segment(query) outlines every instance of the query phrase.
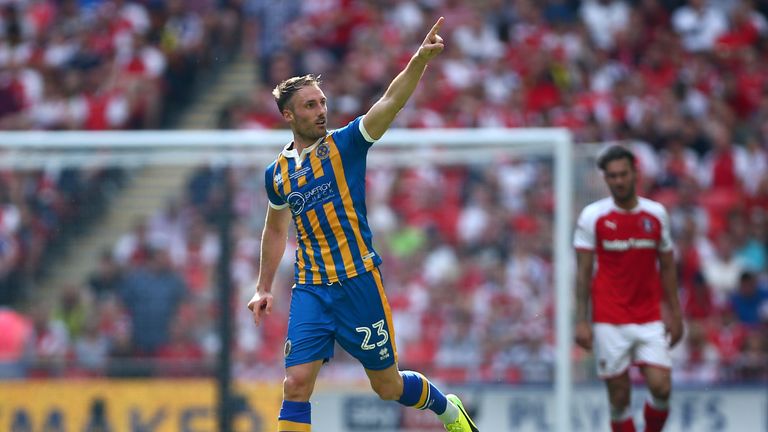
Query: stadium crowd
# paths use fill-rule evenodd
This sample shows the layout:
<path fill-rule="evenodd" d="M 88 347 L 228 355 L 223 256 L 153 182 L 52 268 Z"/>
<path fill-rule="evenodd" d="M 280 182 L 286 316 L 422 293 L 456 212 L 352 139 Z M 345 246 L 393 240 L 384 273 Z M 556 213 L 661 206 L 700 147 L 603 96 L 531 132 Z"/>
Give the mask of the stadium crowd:
<path fill-rule="evenodd" d="M 224 57 L 233 54 L 239 29 L 239 8 L 229 2 L 201 1 L 48 0 L 15 0 L 0 2 L 0 130 L 90 130 L 156 128 L 169 123 L 180 109 L 190 102 L 194 87 L 213 70 Z M 0 174 L 0 307 L 25 301 L 50 262 L 71 247 L 71 239 L 97 219 L 126 180 L 126 173 L 120 168 L 80 169 L 59 166 L 53 161 L 46 169 L 20 171 L 5 167 Z M 78 345 L 73 338 L 69 344 L 41 335 L 39 341 L 48 351 L 73 350 Z M 80 293 L 75 286 L 61 290 L 67 293 L 58 305 L 65 310 Z M 34 321 L 43 319 L 47 312 L 40 310 L 29 313 Z M 50 334 L 61 335 L 66 333 L 57 329 Z M 69 328 L 73 337 L 80 333 Z"/>
<path fill-rule="evenodd" d="M 668 205 L 688 333 L 675 351 L 675 381 L 701 383 L 768 380 L 768 138 L 767 1 L 565 0 L 533 1 L 390 0 L 378 2 L 330 0 L 308 2 L 253 0 L 242 4 L 252 49 L 261 66 L 252 95 L 233 101 L 222 110 L 222 127 L 260 129 L 283 127 L 269 91 L 277 82 L 289 76 L 311 72 L 322 74 L 332 124 L 340 125 L 366 110 L 403 63 L 424 26 L 437 14 L 445 16 L 446 53 L 430 67 L 429 75 L 397 120 L 395 127 L 514 127 L 557 126 L 570 128 L 578 144 L 623 141 L 639 156 L 640 193 Z M 550 382 L 554 358 L 551 164 L 545 159 L 509 159 L 483 166 L 398 168 L 370 168 L 368 190 L 368 210 L 394 316 L 401 362 L 440 379 L 521 382 Z M 293 257 L 287 255 L 276 280 L 278 307 L 259 329 L 254 327 L 246 309 L 258 263 L 258 242 L 265 206 L 261 167 L 239 168 L 226 172 L 207 166 L 196 169 L 184 192 L 160 212 L 141 221 L 108 252 L 82 287 L 66 287 L 53 308 L 30 311 L 34 342 L 25 374 L 192 375 L 207 372 L 219 345 L 213 323 L 222 310 L 215 302 L 214 271 L 220 251 L 213 226 L 220 214 L 222 180 L 235 184 L 236 242 L 232 272 L 241 294 L 231 309 L 237 320 L 235 371 L 241 377 L 282 378 L 281 361 Z M 592 378 L 591 356 L 574 347 L 577 378 Z M 345 356 L 340 349 L 330 368 L 340 375 L 350 374 Z M 603 194 L 603 190 L 581 190 L 582 195 Z"/>
<path fill-rule="evenodd" d="M 120 0 L 13 0 L 0 2 L 0 130 L 90 130 L 156 128 L 168 123 L 179 109 L 189 102 L 196 82 L 232 51 L 221 46 L 234 46 L 238 30 L 239 10 L 225 2 L 204 1 L 184 2 L 179 0 L 139 2 Z M 0 226 L 0 305 L 17 303 L 44 272 L 48 261 L 64 250 L 66 241 L 101 214 L 109 199 L 124 182 L 125 172 L 109 168 L 85 170 L 65 167 L 52 160 L 46 169 L 18 171 L 7 167 L 0 172 Z"/>

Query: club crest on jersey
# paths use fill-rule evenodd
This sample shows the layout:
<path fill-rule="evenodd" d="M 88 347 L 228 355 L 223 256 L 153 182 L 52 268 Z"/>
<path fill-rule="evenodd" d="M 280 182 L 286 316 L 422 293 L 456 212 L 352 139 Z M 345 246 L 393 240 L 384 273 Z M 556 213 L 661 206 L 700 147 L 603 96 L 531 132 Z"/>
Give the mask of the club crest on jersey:
<path fill-rule="evenodd" d="M 274 183 L 278 186 L 282 185 L 283 181 L 282 175 L 279 173 L 274 175 Z"/>
<path fill-rule="evenodd" d="M 648 218 L 642 218 L 641 222 L 643 228 L 646 233 L 650 233 L 652 231 L 653 227 L 653 222 Z"/>
<path fill-rule="evenodd" d="M 284 356 L 286 357 L 290 354 L 292 347 L 292 343 L 290 339 L 287 339 L 284 346 Z"/>
<path fill-rule="evenodd" d="M 316 156 L 321 160 L 327 159 L 330 153 L 330 149 L 329 145 L 325 142 L 321 142 L 318 146 L 316 150 Z"/>

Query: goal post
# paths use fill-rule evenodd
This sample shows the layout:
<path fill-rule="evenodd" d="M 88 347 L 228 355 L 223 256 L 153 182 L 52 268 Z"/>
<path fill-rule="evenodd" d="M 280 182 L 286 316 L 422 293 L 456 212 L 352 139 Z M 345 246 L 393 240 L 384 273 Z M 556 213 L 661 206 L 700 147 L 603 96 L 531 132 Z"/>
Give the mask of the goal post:
<path fill-rule="evenodd" d="M 558 128 L 527 128 L 513 129 L 488 128 L 484 129 L 394 129 L 388 131 L 369 154 L 368 165 L 414 166 L 427 161 L 432 165 L 487 164 L 499 159 L 519 156 L 552 158 L 554 199 L 553 261 L 554 267 L 556 358 L 554 372 L 555 416 L 552 430 L 567 432 L 571 430 L 572 380 L 570 352 L 572 344 L 572 256 L 570 242 L 574 209 L 574 160 L 573 141 L 569 130 Z M 136 171 L 153 166 L 192 166 L 203 163 L 222 165 L 264 165 L 272 161 L 279 151 L 291 139 L 290 130 L 250 131 L 187 130 L 183 131 L 25 132 L 0 132 L 0 170 L 30 170 L 72 167 L 117 166 Z"/>

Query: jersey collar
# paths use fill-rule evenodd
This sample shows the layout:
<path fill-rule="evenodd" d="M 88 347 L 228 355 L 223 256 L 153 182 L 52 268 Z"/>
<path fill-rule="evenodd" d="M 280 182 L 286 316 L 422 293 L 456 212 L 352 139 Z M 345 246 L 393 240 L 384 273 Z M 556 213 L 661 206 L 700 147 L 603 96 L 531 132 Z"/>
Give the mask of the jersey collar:
<path fill-rule="evenodd" d="M 304 148 L 300 154 L 296 151 L 293 140 L 290 142 L 283 148 L 282 153 L 286 158 L 292 158 L 295 160 L 297 167 L 300 167 L 302 163 L 306 156 L 312 152 L 317 146 L 327 138 L 327 134 L 326 136 L 320 138 L 314 143 L 308 147 Z"/>
<path fill-rule="evenodd" d="M 640 200 L 641 202 L 641 197 L 638 197 L 637 204 L 631 209 L 625 209 L 619 206 L 618 205 L 613 198 L 614 197 L 609 197 L 612 206 L 614 210 L 620 213 L 631 214 L 640 212 L 642 210 Z"/>

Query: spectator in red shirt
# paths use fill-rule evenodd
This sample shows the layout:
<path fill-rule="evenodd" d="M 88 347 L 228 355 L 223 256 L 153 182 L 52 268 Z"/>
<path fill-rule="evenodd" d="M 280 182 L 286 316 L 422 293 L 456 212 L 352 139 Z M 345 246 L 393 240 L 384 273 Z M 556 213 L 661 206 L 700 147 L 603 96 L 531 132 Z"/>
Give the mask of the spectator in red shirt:
<path fill-rule="evenodd" d="M 715 189 L 721 188 L 734 191 L 736 194 L 742 190 L 743 179 L 750 174 L 746 170 L 747 156 L 741 147 L 734 146 L 730 129 L 720 122 L 714 122 L 709 127 L 707 132 L 713 148 L 705 155 L 701 182 L 704 187 Z"/>

